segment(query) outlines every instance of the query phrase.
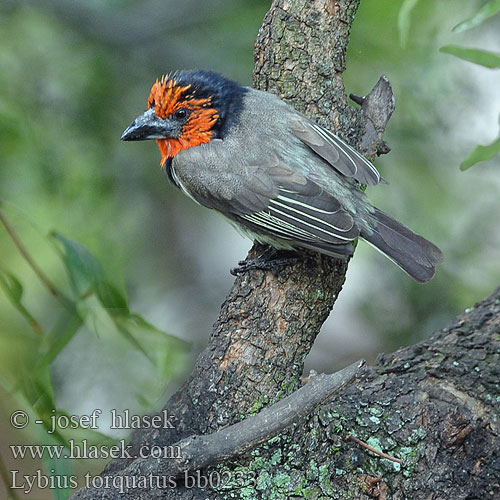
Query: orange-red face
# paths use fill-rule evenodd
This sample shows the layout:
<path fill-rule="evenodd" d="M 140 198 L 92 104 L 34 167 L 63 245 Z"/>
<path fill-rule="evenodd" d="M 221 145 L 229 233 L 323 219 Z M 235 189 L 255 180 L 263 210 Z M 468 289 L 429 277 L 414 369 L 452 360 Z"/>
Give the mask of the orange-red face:
<path fill-rule="evenodd" d="M 190 91 L 191 85 L 182 86 L 177 84 L 176 79 L 163 76 L 160 80 L 156 80 L 151 89 L 147 105 L 148 109 L 154 109 L 156 116 L 166 121 L 175 121 L 178 126 L 178 137 L 155 138 L 162 155 L 161 165 L 165 163 L 168 158 L 172 158 L 183 149 L 209 142 L 213 135 L 212 128 L 219 117 L 217 110 L 211 106 L 211 98 L 198 98 Z"/>
<path fill-rule="evenodd" d="M 121 139 L 126 141 L 147 140 L 156 139 L 162 156 L 161 165 L 166 166 L 169 160 L 184 149 L 204 144 L 215 138 L 223 140 L 232 128 L 238 125 L 244 102 L 244 97 L 248 89 L 213 72 L 201 70 L 182 70 L 168 76 L 164 76 L 153 84 L 147 103 L 147 111 L 135 119 L 133 123 L 123 132 Z"/>
<path fill-rule="evenodd" d="M 220 117 L 218 111 L 213 105 L 211 95 L 204 90 L 202 94 L 195 86 L 188 83 L 178 83 L 174 77 L 164 76 L 153 84 L 148 100 L 147 111 L 137 118 L 124 132 L 121 138 L 128 141 L 155 139 L 162 154 L 161 165 L 164 166 L 168 159 L 173 157 L 184 149 L 209 142 L 213 136 L 213 128 Z"/>

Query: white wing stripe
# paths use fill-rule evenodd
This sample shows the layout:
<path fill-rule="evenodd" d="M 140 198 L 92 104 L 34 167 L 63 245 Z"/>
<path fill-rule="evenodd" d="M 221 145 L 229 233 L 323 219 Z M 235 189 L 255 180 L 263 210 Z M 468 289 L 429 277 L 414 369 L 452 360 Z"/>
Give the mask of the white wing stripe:
<path fill-rule="evenodd" d="M 314 240 L 318 238 L 312 233 L 308 231 L 298 227 L 290 223 L 276 217 L 266 212 L 263 211 L 253 215 L 259 215 L 262 219 L 267 220 L 274 225 L 279 228 L 283 227 L 283 228 L 296 235 L 299 235 L 304 238 Z"/>
<path fill-rule="evenodd" d="M 274 232 L 279 233 L 281 237 L 290 239 L 295 238 L 299 238 L 305 240 L 313 241 L 317 240 L 312 233 L 308 233 L 297 228 L 296 227 L 269 215 L 264 212 L 261 212 L 250 215 L 244 215 L 241 217 L 261 227 L 264 227 Z M 266 215 L 270 217 L 269 224 L 265 222 L 261 216 Z M 285 227 L 285 224 L 290 226 L 291 230 Z"/>
<path fill-rule="evenodd" d="M 333 139 L 335 143 L 334 145 L 339 148 L 352 163 L 354 166 L 354 175 L 355 175 L 358 169 L 358 168 L 355 162 L 351 156 L 342 146 L 342 144 L 337 141 L 335 141 L 336 137 L 334 136 L 330 136 L 326 134 L 326 130 L 319 127 L 314 124 L 312 124 L 313 127 L 319 135 L 321 135 L 326 141 L 331 143 Z"/>
<path fill-rule="evenodd" d="M 314 234 L 310 233 L 310 232 L 293 225 L 283 220 L 279 219 L 273 215 L 267 212 L 258 212 L 252 215 L 258 216 L 261 219 L 268 222 L 276 227 L 280 228 L 282 227 L 293 233 L 301 234 L 305 237 L 310 238 L 314 238 Z"/>
<path fill-rule="evenodd" d="M 294 204 L 302 206 L 308 208 L 317 212 L 325 214 L 332 215 L 338 212 L 338 210 L 333 211 L 329 211 L 323 210 L 318 208 L 296 200 L 280 195 L 276 198 L 293 204 Z"/>
<path fill-rule="evenodd" d="M 274 199 L 270 199 L 270 204 L 276 205 L 285 209 L 290 210 L 296 213 L 307 217 L 312 220 L 328 226 L 337 231 L 346 232 L 353 228 L 351 227 L 347 229 L 340 228 L 330 223 L 301 211 L 287 205 L 282 204 Z M 317 225 L 313 227 L 318 227 Z M 310 206 L 304 205 L 308 207 Z M 304 223 L 305 221 L 301 221 Z"/>
<path fill-rule="evenodd" d="M 279 190 L 290 194 L 299 194 L 299 192 L 287 189 L 280 185 L 279 186 Z"/>
<path fill-rule="evenodd" d="M 318 133 L 320 133 L 324 137 L 330 138 L 330 141 L 334 141 L 344 152 L 348 156 L 349 156 L 342 147 L 342 145 L 346 146 L 349 150 L 367 166 L 369 167 L 371 171 L 375 174 L 378 180 L 380 180 L 380 174 L 374 165 L 370 162 L 354 148 L 340 138 L 329 131 L 320 127 L 315 124 L 311 124 Z"/>
<path fill-rule="evenodd" d="M 347 241 L 352 241 L 353 238 L 348 238 L 328 231 L 324 229 L 317 226 L 313 226 L 316 230 L 320 231 L 329 235 L 335 238 L 340 239 Z M 284 212 L 276 208 L 270 206 L 269 209 L 284 216 L 294 220 L 300 223 L 304 224 L 305 222 L 302 220 Z M 288 208 L 290 207 L 285 207 Z"/>
<path fill-rule="evenodd" d="M 261 227 L 263 227 L 273 231 L 283 233 L 281 234 L 286 235 L 289 233 L 281 228 L 277 228 L 276 226 L 269 225 L 264 222 L 258 218 L 250 215 L 244 215 L 241 217 Z"/>

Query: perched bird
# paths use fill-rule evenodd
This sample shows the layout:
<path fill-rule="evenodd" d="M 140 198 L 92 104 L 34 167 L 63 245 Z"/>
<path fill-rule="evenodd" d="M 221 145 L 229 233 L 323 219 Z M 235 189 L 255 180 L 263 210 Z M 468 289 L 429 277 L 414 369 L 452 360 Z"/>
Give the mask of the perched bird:
<path fill-rule="evenodd" d="M 442 254 L 436 246 L 370 204 L 360 185 L 373 185 L 384 181 L 373 164 L 337 136 L 300 113 L 273 94 L 242 86 L 215 73 L 204 71 L 179 71 L 155 81 L 149 95 L 146 112 L 140 116 L 123 132 L 121 139 L 127 141 L 155 139 L 162 154 L 161 164 L 172 183 L 201 205 L 219 211 L 251 238 L 279 249 L 305 248 L 336 257 L 345 257 L 353 253 L 353 242 L 359 237 L 371 244 L 392 260 L 418 282 L 426 282 L 434 275 L 436 265 L 442 260 Z"/>

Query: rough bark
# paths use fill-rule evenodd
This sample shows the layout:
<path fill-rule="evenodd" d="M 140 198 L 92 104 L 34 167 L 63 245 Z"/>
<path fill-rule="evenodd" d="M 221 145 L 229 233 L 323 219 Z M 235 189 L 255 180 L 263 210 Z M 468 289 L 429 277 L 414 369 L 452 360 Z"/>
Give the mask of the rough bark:
<path fill-rule="evenodd" d="M 499 455 L 498 376 L 500 301 L 498 292 L 447 328 L 423 343 L 380 358 L 375 366 L 367 369 L 361 382 L 342 390 L 332 401 L 258 448 L 203 472 L 231 473 L 239 478 L 216 490 L 179 487 L 166 489 L 132 489 L 124 495 L 115 488 L 79 490 L 74 499 L 163 498 L 201 499 L 206 498 L 314 498 L 417 498 L 488 498 L 498 494 Z M 347 262 L 310 254 L 304 260 L 276 274 L 256 270 L 238 276 L 224 304 L 206 349 L 200 354 L 193 372 L 180 391 L 167 402 L 165 409 L 176 418 L 175 428 L 140 432 L 133 437 L 133 454 L 142 446 L 168 446 L 194 435 L 206 435 L 235 423 L 298 389 L 304 361 L 344 282 Z M 370 154 L 387 151 L 381 135 L 394 106 L 388 82 L 383 78 L 358 110 L 348 105 L 342 81 L 348 35 L 359 0 L 275 0 L 265 19 L 256 42 L 255 85 L 277 93 L 296 107 Z M 142 459 L 112 461 L 102 474 L 114 478 L 169 471 L 168 460 Z M 373 456 L 356 442 L 344 440 L 347 433 L 402 459 L 403 465 Z M 248 257 L 258 255 L 262 248 L 255 245 Z"/>

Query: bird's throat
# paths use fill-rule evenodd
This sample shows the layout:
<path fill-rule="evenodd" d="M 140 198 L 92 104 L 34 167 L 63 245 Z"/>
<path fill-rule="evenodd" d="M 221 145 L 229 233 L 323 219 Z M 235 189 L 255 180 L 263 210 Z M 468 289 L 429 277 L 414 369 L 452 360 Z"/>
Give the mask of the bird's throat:
<path fill-rule="evenodd" d="M 161 159 L 160 166 L 163 168 L 166 164 L 169 158 L 172 158 L 182 150 L 186 148 L 179 139 L 156 139 L 159 148 L 161 153 Z"/>
<path fill-rule="evenodd" d="M 197 130 L 196 133 L 190 133 L 192 134 L 185 133 L 177 139 L 172 138 L 156 139 L 159 148 L 162 155 L 160 165 L 163 168 L 169 158 L 175 157 L 180 151 L 209 142 L 211 139 L 213 134 L 212 130 L 202 131 Z"/>

